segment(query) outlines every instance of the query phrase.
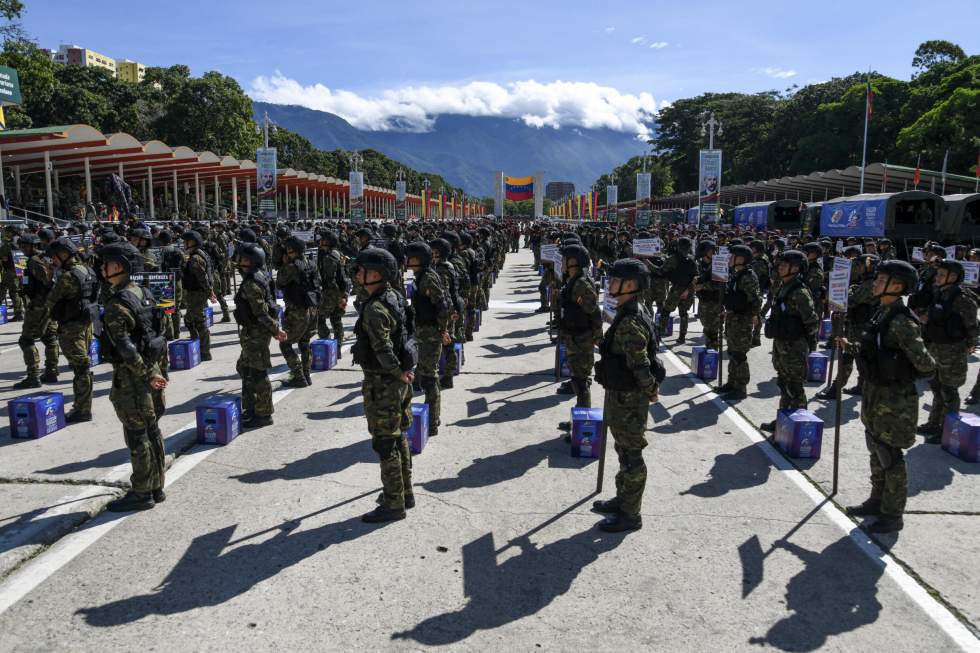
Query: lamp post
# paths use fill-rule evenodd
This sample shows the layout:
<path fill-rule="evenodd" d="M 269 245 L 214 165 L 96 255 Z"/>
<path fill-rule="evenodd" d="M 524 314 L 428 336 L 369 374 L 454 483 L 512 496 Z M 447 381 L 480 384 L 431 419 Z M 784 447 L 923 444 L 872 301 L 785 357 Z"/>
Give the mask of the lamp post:
<path fill-rule="evenodd" d="M 713 111 L 711 112 L 704 111 L 701 116 L 703 121 L 701 128 L 701 136 L 704 137 L 707 133 L 709 140 L 709 149 L 715 149 L 713 144 L 715 135 L 722 136 L 723 130 L 721 121 L 716 119 Z"/>

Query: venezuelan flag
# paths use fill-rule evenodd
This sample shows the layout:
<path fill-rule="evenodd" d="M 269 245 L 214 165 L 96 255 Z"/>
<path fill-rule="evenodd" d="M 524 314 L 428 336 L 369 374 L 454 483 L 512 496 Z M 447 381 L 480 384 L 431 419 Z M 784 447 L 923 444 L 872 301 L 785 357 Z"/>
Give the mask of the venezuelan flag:
<path fill-rule="evenodd" d="M 519 201 L 533 199 L 534 193 L 534 176 L 518 177 L 509 177 L 505 177 L 506 200 Z"/>

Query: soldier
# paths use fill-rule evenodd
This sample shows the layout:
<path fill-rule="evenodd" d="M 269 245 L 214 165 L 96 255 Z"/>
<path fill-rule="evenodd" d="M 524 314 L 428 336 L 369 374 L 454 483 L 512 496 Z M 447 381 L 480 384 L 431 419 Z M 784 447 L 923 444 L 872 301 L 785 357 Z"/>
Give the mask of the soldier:
<path fill-rule="evenodd" d="M 14 389 L 39 388 L 42 382 L 49 383 L 57 383 L 59 358 L 57 322 L 45 311 L 46 299 L 53 285 L 53 270 L 48 260 L 43 256 L 39 238 L 33 234 L 27 234 L 20 237 L 19 243 L 24 254 L 29 257 L 24 275 L 23 294 L 26 300 L 26 309 L 22 332 L 18 344 L 22 350 L 26 369 L 26 378 L 13 385 Z M 35 343 L 38 339 L 43 343 L 45 358 L 44 373 L 40 375 L 40 357 Z"/>
<path fill-rule="evenodd" d="M 411 340 L 410 327 L 403 297 L 390 288 L 390 282 L 398 277 L 398 264 L 388 251 L 375 248 L 364 248 L 356 258 L 357 280 L 368 294 L 354 328 L 356 340 L 352 350 L 354 362 L 363 368 L 362 397 L 373 449 L 379 456 L 383 489 L 377 509 L 361 517 L 364 522 L 375 523 L 405 519 L 405 509 L 415 505 L 411 473 L 412 462 L 406 434 L 411 425 L 411 390 L 417 353 Z"/>
<path fill-rule="evenodd" d="M 429 245 L 423 242 L 411 242 L 404 249 L 408 268 L 414 273 L 412 304 L 414 319 L 414 332 L 418 350 L 417 380 L 425 395 L 425 402 L 429 407 L 429 437 L 437 436 L 441 413 L 440 392 L 438 381 L 438 366 L 443 346 L 451 344 L 452 340 L 449 334 L 450 310 L 449 294 L 439 273 L 431 267 L 433 252 Z"/>
<path fill-rule="evenodd" d="M 469 311 L 469 299 L 472 290 L 470 281 L 469 270 L 466 258 L 462 254 L 462 247 L 459 235 L 453 231 L 446 231 L 441 234 L 441 238 L 449 242 L 452 248 L 449 261 L 453 266 L 458 284 L 458 289 L 463 302 L 463 309 L 453 323 L 453 330 L 451 334 L 454 343 L 444 346 L 445 356 L 445 368 L 444 373 L 440 380 L 440 389 L 453 389 L 454 383 L 452 371 L 457 368 L 457 355 L 453 344 L 465 342 L 465 311 Z"/>
<path fill-rule="evenodd" d="M 157 272 L 160 268 L 160 263 L 150 248 L 152 238 L 150 232 L 146 229 L 141 227 L 131 231 L 129 235 L 129 242 L 139 250 L 143 259 L 143 271 L 148 272 Z"/>
<path fill-rule="evenodd" d="M 914 444 L 918 407 L 918 394 L 915 387 L 915 378 L 930 375 L 937 366 L 923 341 L 918 321 L 900 298 L 915 287 L 917 280 L 915 268 L 903 261 L 892 260 L 883 262 L 878 266 L 873 293 L 881 303 L 859 343 L 842 338 L 838 345 L 854 355 L 864 382 L 860 417 L 865 427 L 865 438 L 870 457 L 871 496 L 861 504 L 847 507 L 845 512 L 852 516 L 877 516 L 878 520 L 868 529 L 874 533 L 888 533 L 903 529 L 903 515 L 907 497 L 907 470 L 903 450 Z"/>
<path fill-rule="evenodd" d="M 228 290 L 223 283 L 223 269 L 228 258 L 227 250 L 211 233 L 207 225 L 200 225 L 199 230 L 204 241 L 202 248 L 209 258 L 212 287 L 212 293 L 222 311 L 221 322 L 226 323 L 230 322 L 229 308 L 224 295 Z"/>
<path fill-rule="evenodd" d="M 114 367 L 110 400 L 124 429 L 125 441 L 130 453 L 132 467 L 131 490 L 121 498 L 109 503 L 106 509 L 113 512 L 150 509 L 165 499 L 165 454 L 163 438 L 157 422 L 162 415 L 154 410 L 154 405 L 163 406 L 162 394 L 168 383 L 157 366 L 166 342 L 155 330 L 163 325 L 154 323 L 155 300 L 150 292 L 131 282 L 129 276 L 135 261 L 143 259 L 138 250 L 126 242 L 103 246 L 99 251 L 103 275 L 112 285 L 105 307 L 101 342 L 103 355 Z"/>
<path fill-rule="evenodd" d="M 311 368 L 312 361 L 310 341 L 316 331 L 316 308 L 320 302 L 320 292 L 316 268 L 305 259 L 305 245 L 293 235 L 282 242 L 283 260 L 278 272 L 277 285 L 282 291 L 285 304 L 284 329 L 288 335 L 287 339 L 280 342 L 280 350 L 285 359 L 290 371 L 290 377 L 282 383 L 288 387 L 301 388 L 312 385 Z M 298 345 L 299 355 L 293 349 L 294 344 Z"/>
<path fill-rule="evenodd" d="M 342 319 L 346 310 L 351 284 L 346 272 L 345 262 L 338 248 L 339 240 L 335 231 L 325 231 L 320 233 L 318 243 L 317 269 L 320 277 L 321 299 L 318 311 L 317 331 L 320 339 L 331 339 L 331 330 L 340 348 L 344 339 L 344 331 Z"/>
<path fill-rule="evenodd" d="M 603 338 L 600 351 L 602 357 L 597 366 L 597 381 L 605 388 L 604 417 L 613 439 L 620 466 L 616 479 L 616 495 L 613 499 L 593 502 L 593 510 L 612 516 L 599 524 L 600 531 L 617 532 L 641 529 L 642 525 L 640 510 L 647 477 L 643 451 L 647 444 L 645 433 L 650 403 L 657 401 L 659 384 L 664 379 L 664 368 L 656 356 L 657 339 L 652 319 L 638 300 L 649 281 L 645 265 L 637 259 L 621 259 L 611 266 L 609 292 L 617 301 L 616 317 Z"/>
<path fill-rule="evenodd" d="M 167 325 L 166 336 L 168 340 L 178 339 L 180 335 L 180 307 L 183 301 L 182 273 L 186 260 L 180 249 L 172 243 L 172 234 L 167 230 L 162 230 L 158 237 L 161 247 L 161 272 L 173 272 L 175 277 L 174 286 L 174 310 L 167 315 Z"/>
<path fill-rule="evenodd" d="M 712 280 L 712 258 L 716 251 L 716 243 L 710 240 L 699 241 L 697 248 L 698 274 L 695 283 L 695 292 L 699 301 L 698 314 L 705 336 L 705 345 L 710 349 L 719 350 L 721 341 L 722 317 L 722 305 L 725 289 L 725 284 Z"/>
<path fill-rule="evenodd" d="M 759 282 L 751 266 L 753 256 L 751 248 L 744 245 L 734 245 L 730 251 L 730 266 L 732 271 L 727 284 L 723 302 L 726 324 L 726 340 L 730 362 L 728 381 L 716 389 L 728 400 L 740 400 L 746 398 L 750 372 L 747 355 L 752 346 L 753 329 L 760 319 L 759 315 L 762 305 L 762 298 L 759 287 Z"/>
<path fill-rule="evenodd" d="M 447 330 L 451 339 L 456 330 L 456 325 L 465 313 L 465 300 L 460 291 L 460 285 L 455 267 L 450 263 L 451 247 L 450 242 L 442 238 L 437 238 L 429 242 L 433 257 L 433 267 L 443 281 L 443 285 L 447 293 L 450 313 Z M 442 346 L 447 357 L 446 362 L 447 368 L 450 363 L 449 353 L 452 352 L 453 366 L 456 360 L 455 351 L 451 342 Z M 448 377 L 451 385 L 451 373 Z M 440 382 L 441 388 L 445 386 Z"/>
<path fill-rule="evenodd" d="M 780 392 L 780 409 L 792 411 L 806 407 L 807 402 L 804 390 L 807 356 L 815 348 L 819 321 L 811 294 L 803 280 L 807 265 L 805 255 L 797 250 L 784 250 L 776 263 L 780 285 L 773 302 L 773 312 L 766 325 L 766 336 L 773 339 L 772 359 Z M 776 420 L 760 425 L 763 431 L 775 432 Z"/>
<path fill-rule="evenodd" d="M 594 347 L 602 341 L 602 318 L 597 285 L 588 273 L 591 262 L 588 250 L 580 244 L 571 244 L 563 248 L 561 252 L 567 279 L 560 292 L 559 299 L 561 304 L 560 337 L 565 350 L 565 356 L 571 375 L 571 388 L 576 397 L 576 407 L 591 408 L 591 375 L 594 364 Z M 567 431 L 571 429 L 571 422 L 561 422 L 559 428 Z"/>
<path fill-rule="evenodd" d="M 919 426 L 918 432 L 926 436 L 926 444 L 940 444 L 944 415 L 960 410 L 959 387 L 965 383 L 969 356 L 976 348 L 977 337 L 980 332 L 977 321 L 977 304 L 963 290 L 960 285 L 964 277 L 964 269 L 961 262 L 952 259 L 939 262 L 934 281 L 934 303 L 923 317 L 924 327 L 924 338 L 929 352 L 936 362 L 936 374 L 930 381 L 933 398 L 927 422 Z"/>
<path fill-rule="evenodd" d="M 13 315 L 8 317 L 9 321 L 18 321 L 23 319 L 23 301 L 20 295 L 19 283 L 20 279 L 17 275 L 13 252 L 16 248 L 17 231 L 15 227 L 9 225 L 4 228 L 4 236 L 0 246 L 0 305 L 6 301 L 5 295 L 9 293 L 12 303 Z"/>
<path fill-rule="evenodd" d="M 58 337 L 61 350 L 65 355 L 73 372 L 73 406 L 65 418 L 68 423 L 86 422 L 92 420 L 92 377 L 89 354 L 93 333 L 93 309 L 97 306 L 98 284 L 94 271 L 79 260 L 77 247 L 67 238 L 59 238 L 49 246 L 48 253 L 53 265 L 62 271 L 45 299 L 43 321 L 52 320 L 58 322 Z"/>
<path fill-rule="evenodd" d="M 772 271 L 769 259 L 765 249 L 765 243 L 760 240 L 753 240 L 749 244 L 753 254 L 751 266 L 758 280 L 760 293 L 764 299 L 769 298 L 772 281 Z M 760 318 L 755 324 L 752 335 L 752 347 L 761 346 L 762 321 L 768 310 L 768 300 L 760 312 Z"/>
<path fill-rule="evenodd" d="M 805 276 L 805 282 L 811 293 L 818 316 L 823 316 L 825 303 L 825 276 L 821 266 L 823 259 L 823 248 L 821 244 L 817 242 L 811 242 L 804 245 L 803 250 L 807 258 L 807 268 Z"/>
<path fill-rule="evenodd" d="M 203 249 L 203 239 L 197 231 L 186 231 L 182 236 L 187 254 L 186 262 L 181 273 L 181 278 L 184 291 L 184 300 L 187 308 L 184 320 L 191 339 L 199 339 L 201 358 L 202 362 L 212 360 L 210 349 L 210 333 L 206 318 L 206 308 L 210 299 L 214 299 L 212 280 L 211 260 Z"/>
<path fill-rule="evenodd" d="M 691 254 L 691 240 L 686 237 L 682 237 L 677 240 L 676 249 L 667 260 L 663 268 L 663 274 L 670 281 L 671 285 L 658 326 L 661 336 L 665 333 L 669 315 L 677 308 L 679 315 L 679 330 L 676 344 L 680 345 L 685 342 L 688 326 L 688 313 L 694 300 L 693 283 L 698 271 L 695 260 Z"/>
<path fill-rule="evenodd" d="M 243 279 L 235 296 L 235 319 L 241 329 L 239 336 L 241 351 L 236 368 L 242 380 L 242 424 L 244 428 L 259 428 L 273 424 L 272 387 L 267 373 L 271 367 L 270 344 L 273 337 L 282 342 L 288 338 L 286 332 L 281 329 L 276 318 L 277 310 L 271 287 L 271 278 L 265 270 L 265 252 L 255 243 L 245 243 L 238 249 L 238 266 Z"/>

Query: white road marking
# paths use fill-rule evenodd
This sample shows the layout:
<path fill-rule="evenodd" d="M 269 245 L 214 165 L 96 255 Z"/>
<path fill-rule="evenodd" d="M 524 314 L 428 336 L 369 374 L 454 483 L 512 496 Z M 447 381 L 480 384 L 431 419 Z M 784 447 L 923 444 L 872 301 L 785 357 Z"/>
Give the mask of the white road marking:
<path fill-rule="evenodd" d="M 951 638 L 961 650 L 973 653 L 980 653 L 980 640 L 943 605 L 936 600 L 887 553 L 865 535 L 856 524 L 812 485 L 805 475 L 791 465 L 757 429 L 721 398 L 714 396 L 711 401 L 740 431 L 762 451 L 778 470 L 782 473 L 808 497 L 815 506 L 820 505 L 820 512 L 850 538 L 852 542 L 876 564 L 884 568 L 885 573 L 894 580 L 901 590 L 931 618 L 943 632 Z M 673 351 L 667 350 L 663 355 L 679 372 L 695 380 L 695 386 L 706 393 L 715 393 L 710 386 L 700 381 Z"/>

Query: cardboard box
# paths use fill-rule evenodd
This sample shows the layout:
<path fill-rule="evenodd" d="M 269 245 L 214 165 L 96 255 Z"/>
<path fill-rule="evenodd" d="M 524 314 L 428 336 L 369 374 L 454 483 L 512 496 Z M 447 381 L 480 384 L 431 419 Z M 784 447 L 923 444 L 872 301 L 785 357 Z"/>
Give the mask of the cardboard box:
<path fill-rule="evenodd" d="M 8 310 L 5 303 L 0 305 L 0 325 L 6 324 L 8 321 Z"/>
<path fill-rule="evenodd" d="M 427 443 L 429 426 L 429 406 L 424 403 L 415 403 L 411 405 L 412 415 L 412 424 L 406 436 L 408 441 L 411 452 L 414 455 L 420 454 L 424 449 Z"/>
<path fill-rule="evenodd" d="M 97 338 L 93 338 L 89 345 L 88 354 L 90 362 L 90 366 L 96 366 L 102 363 L 101 355 L 100 342 Z"/>
<path fill-rule="evenodd" d="M 832 331 L 832 320 L 828 318 L 829 319 L 823 319 L 820 324 L 818 336 L 821 341 L 825 341 L 829 339 L 831 335 Z"/>
<path fill-rule="evenodd" d="M 199 444 L 212 444 L 225 445 L 241 434 L 241 402 L 240 397 L 216 396 L 208 399 L 196 406 L 197 440 Z"/>
<path fill-rule="evenodd" d="M 827 355 L 819 352 L 813 352 L 808 355 L 807 360 L 807 366 L 806 377 L 808 382 L 826 383 L 828 369 L 829 359 Z"/>
<path fill-rule="evenodd" d="M 316 339 L 311 342 L 311 347 L 312 361 L 311 366 L 313 370 L 322 371 L 331 369 L 336 366 L 338 358 L 338 350 L 337 341 L 332 339 Z"/>
<path fill-rule="evenodd" d="M 15 438 L 28 438 L 35 439 L 43 437 L 61 429 L 65 427 L 64 400 L 62 393 L 38 393 L 22 396 L 8 401 L 8 411 L 11 428 L 11 436 Z"/>
<path fill-rule="evenodd" d="M 566 346 L 562 343 L 557 343 L 558 353 L 559 374 L 561 378 L 570 378 L 572 375 L 568 363 L 566 355 Z"/>
<path fill-rule="evenodd" d="M 415 287 L 414 282 L 405 282 L 405 294 L 406 298 L 410 300 L 413 298 Z"/>
<path fill-rule="evenodd" d="M 791 457 L 798 458 L 818 459 L 820 457 L 824 424 L 823 420 L 806 410 L 800 409 L 793 412 L 786 410 L 779 410 L 777 414 L 777 422 L 775 436 L 775 442 L 782 451 Z"/>
<path fill-rule="evenodd" d="M 667 319 L 667 324 L 666 331 L 662 334 L 662 337 L 673 336 L 674 318 L 671 314 Z M 656 323 L 659 324 L 661 319 L 661 313 L 657 311 L 656 318 Z"/>
<path fill-rule="evenodd" d="M 209 328 L 213 327 L 214 321 L 214 315 L 213 308 L 209 305 L 205 309 L 206 326 Z"/>
<path fill-rule="evenodd" d="M 708 349 L 703 346 L 694 346 L 692 349 L 691 368 L 695 375 L 704 380 L 715 380 L 718 376 L 718 351 L 713 349 Z"/>
<path fill-rule="evenodd" d="M 479 307 L 475 311 L 475 319 L 474 332 L 479 332 L 482 325 L 482 311 Z"/>
<path fill-rule="evenodd" d="M 200 344 L 199 340 L 195 339 L 182 339 L 171 341 L 168 346 L 170 366 L 171 370 L 184 370 L 193 368 L 201 363 Z"/>
<path fill-rule="evenodd" d="M 451 375 L 455 376 L 461 373 L 461 369 L 464 363 L 465 353 L 462 343 L 454 343 L 453 346 L 455 350 L 457 363 L 456 368 Z M 445 375 L 445 371 L 446 359 L 445 350 L 443 349 L 440 355 L 439 366 L 439 376 L 441 377 Z"/>
<path fill-rule="evenodd" d="M 980 462 L 980 416 L 970 413 L 950 413 L 945 416 L 942 438 L 942 448 L 951 454 L 967 462 L 975 463 Z"/>
<path fill-rule="evenodd" d="M 571 411 L 571 453 L 572 457 L 593 458 L 598 458 L 600 454 L 603 435 L 603 410 L 598 408 L 585 408 L 573 407 Z"/>

